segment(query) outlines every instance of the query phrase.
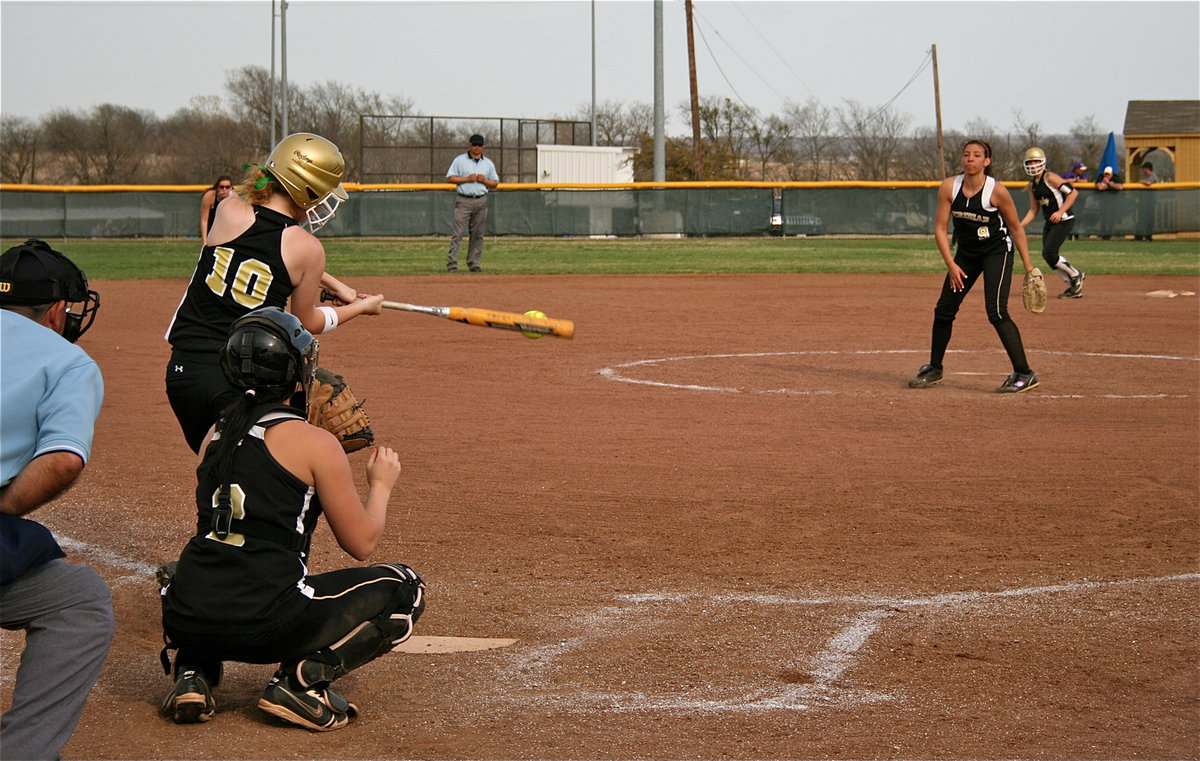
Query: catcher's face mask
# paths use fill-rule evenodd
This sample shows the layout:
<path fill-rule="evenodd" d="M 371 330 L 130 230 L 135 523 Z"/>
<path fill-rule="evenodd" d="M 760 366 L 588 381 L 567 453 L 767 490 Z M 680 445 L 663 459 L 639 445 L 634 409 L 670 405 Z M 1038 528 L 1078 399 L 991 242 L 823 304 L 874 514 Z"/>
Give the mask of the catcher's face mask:
<path fill-rule="evenodd" d="M 31 239 L 9 249 L 0 258 L 0 306 L 38 306 L 64 301 L 68 304 L 62 336 L 72 344 L 89 329 L 100 306 L 99 293 L 88 288 L 86 276 L 70 259 L 41 240 Z"/>
<path fill-rule="evenodd" d="M 317 342 L 295 316 L 276 307 L 267 307 L 250 312 L 233 323 L 225 345 L 220 352 L 220 363 L 226 379 L 235 387 L 245 390 L 265 391 L 270 394 L 291 393 L 298 384 L 305 382 Z"/>

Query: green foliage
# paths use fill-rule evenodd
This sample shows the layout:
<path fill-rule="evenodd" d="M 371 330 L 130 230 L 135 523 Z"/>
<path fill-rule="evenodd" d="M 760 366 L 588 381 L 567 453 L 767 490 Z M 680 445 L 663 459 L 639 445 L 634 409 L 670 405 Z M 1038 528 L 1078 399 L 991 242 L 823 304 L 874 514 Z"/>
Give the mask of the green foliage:
<path fill-rule="evenodd" d="M 932 239 L 862 238 L 730 238 L 664 239 L 572 239 L 512 238 L 488 239 L 484 253 L 485 274 L 653 274 L 676 273 L 940 273 L 945 269 Z M 185 279 L 192 274 L 200 248 L 196 239 L 73 239 L 49 241 L 59 250 L 71 257 L 93 280 L 126 279 Z M 443 275 L 447 244 L 446 239 L 325 239 L 328 271 L 337 276 Z M 1195 240 L 1105 241 L 1087 239 L 1071 242 L 1069 254 L 1072 262 L 1092 275 L 1125 274 L 1200 276 L 1200 245 Z M 1041 265 L 1036 238 L 1030 255 L 1036 267 Z M 4 240 L 1 244 L 5 250 L 20 241 Z"/>

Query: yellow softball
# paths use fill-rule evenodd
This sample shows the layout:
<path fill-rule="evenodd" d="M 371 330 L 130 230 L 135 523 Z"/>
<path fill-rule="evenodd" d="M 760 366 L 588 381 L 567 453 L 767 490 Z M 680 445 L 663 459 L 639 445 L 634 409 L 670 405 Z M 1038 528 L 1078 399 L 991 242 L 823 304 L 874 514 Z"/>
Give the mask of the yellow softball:
<path fill-rule="evenodd" d="M 544 312 L 535 309 L 524 312 L 524 316 L 542 319 L 547 317 Z M 539 338 L 543 335 L 542 333 L 527 331 L 521 331 L 522 335 L 533 340 Z"/>

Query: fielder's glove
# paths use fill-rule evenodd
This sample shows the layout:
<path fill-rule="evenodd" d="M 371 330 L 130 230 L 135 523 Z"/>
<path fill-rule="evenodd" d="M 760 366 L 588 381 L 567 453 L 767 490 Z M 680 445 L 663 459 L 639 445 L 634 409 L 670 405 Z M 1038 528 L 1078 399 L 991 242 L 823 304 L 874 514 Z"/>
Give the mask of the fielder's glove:
<path fill-rule="evenodd" d="M 1022 289 L 1022 296 L 1025 309 L 1032 313 L 1038 314 L 1044 312 L 1047 302 L 1047 290 L 1042 273 L 1035 267 L 1029 272 L 1025 274 Z"/>
<path fill-rule="evenodd" d="M 308 392 L 308 422 L 328 430 L 335 435 L 347 453 L 356 451 L 374 443 L 374 435 L 361 403 L 346 384 L 343 377 L 321 367 L 316 367 Z"/>

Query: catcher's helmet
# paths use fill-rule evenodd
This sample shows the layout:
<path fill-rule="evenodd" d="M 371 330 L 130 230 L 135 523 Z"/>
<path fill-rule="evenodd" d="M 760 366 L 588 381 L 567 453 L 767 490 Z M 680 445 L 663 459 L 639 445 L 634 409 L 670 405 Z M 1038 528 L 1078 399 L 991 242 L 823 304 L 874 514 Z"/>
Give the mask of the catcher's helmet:
<path fill-rule="evenodd" d="M 265 166 L 298 206 L 305 211 L 310 229 L 314 232 L 333 218 L 340 203 L 348 199 L 348 194 L 341 185 L 345 170 L 344 158 L 336 145 L 324 138 L 311 133 L 295 133 L 284 138 L 274 147 Z"/>
<path fill-rule="evenodd" d="M 232 324 L 226 343 L 219 352 L 219 362 L 226 380 L 232 385 L 243 390 L 263 391 L 272 396 L 291 393 L 304 378 L 305 364 L 310 359 L 316 341 L 295 316 L 277 307 L 264 307 L 246 314 Z"/>
<path fill-rule="evenodd" d="M 28 239 L 23 244 L 9 248 L 0 258 L 0 307 L 15 306 L 39 306 L 64 301 L 69 303 L 63 335 L 72 344 L 90 328 L 100 304 L 98 292 L 89 289 L 85 274 L 70 259 L 41 240 Z M 83 304 L 79 312 L 70 311 L 70 304 Z"/>
<path fill-rule="evenodd" d="M 1047 161 L 1046 156 L 1043 150 L 1037 147 L 1033 147 L 1026 151 L 1024 157 L 1024 169 L 1027 175 L 1033 177 L 1037 177 L 1045 171 Z"/>

